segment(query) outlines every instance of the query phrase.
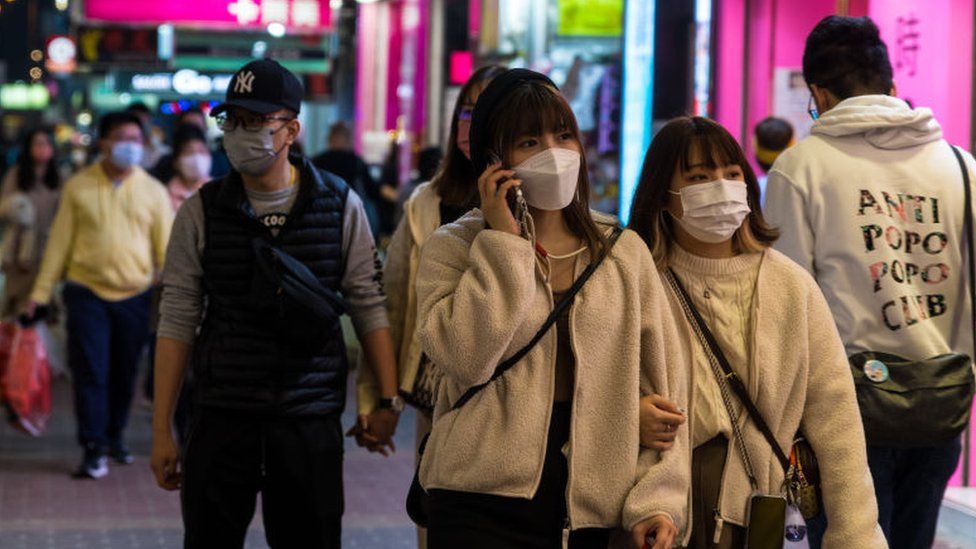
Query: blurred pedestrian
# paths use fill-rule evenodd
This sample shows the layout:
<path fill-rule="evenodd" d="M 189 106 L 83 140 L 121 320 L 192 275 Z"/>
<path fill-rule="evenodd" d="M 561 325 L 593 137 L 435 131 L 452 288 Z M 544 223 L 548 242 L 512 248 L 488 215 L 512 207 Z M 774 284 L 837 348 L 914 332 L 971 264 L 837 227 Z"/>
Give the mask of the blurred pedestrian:
<path fill-rule="evenodd" d="M 183 126 L 194 126 L 203 133 L 211 158 L 211 166 L 207 179 L 221 177 L 227 174 L 230 169 L 226 155 L 218 143 L 211 143 L 209 136 L 209 130 L 204 113 L 199 107 L 191 107 L 178 113 L 173 134 L 173 152 L 162 155 L 150 172 L 158 181 L 169 182 L 174 176 L 174 158 L 176 145 L 175 141 Z"/>
<path fill-rule="evenodd" d="M 199 128 L 193 125 L 183 125 L 178 128 L 174 136 L 172 164 L 173 175 L 166 184 L 174 211 L 178 211 L 185 200 L 200 189 L 204 183 L 210 179 L 211 166 L 213 161 L 211 152 L 207 145 L 206 136 Z"/>
<path fill-rule="evenodd" d="M 371 175 L 368 167 L 361 157 L 354 151 L 352 131 L 341 121 L 330 126 L 328 137 L 327 149 L 312 159 L 313 164 L 320 169 L 325 170 L 340 177 L 362 198 L 369 221 L 371 230 L 374 235 L 379 233 L 379 219 L 377 211 L 377 203 L 379 196 L 376 182 Z"/>
<path fill-rule="evenodd" d="M 789 122 L 783 119 L 774 117 L 767 117 L 757 124 L 754 130 L 754 147 L 756 160 L 763 172 L 758 178 L 758 182 L 760 190 L 760 204 L 764 203 L 767 175 L 778 156 L 788 148 L 795 144 L 794 131 Z"/>
<path fill-rule="evenodd" d="M 144 103 L 136 102 L 128 106 L 126 111 L 138 117 L 140 121 L 145 135 L 142 160 L 140 162 L 140 166 L 149 171 L 158 164 L 159 160 L 170 153 L 170 150 L 164 141 L 163 131 L 154 123 L 152 112 Z"/>
<path fill-rule="evenodd" d="M 812 134 L 779 157 L 768 176 L 767 205 L 770 221 L 783 231 L 776 247 L 809 271 L 821 286 L 841 334 L 856 382 L 882 527 L 892 548 L 927 548 L 932 545 L 945 487 L 957 467 L 972 400 L 973 325 L 969 244 L 973 236 L 964 182 L 973 180 L 974 161 L 970 154 L 948 144 L 930 108 L 913 108 L 897 97 L 888 52 L 877 26 L 868 18 L 832 16 L 823 19 L 807 37 L 802 69 L 811 93 Z M 848 540 L 830 535 L 836 517 L 828 513 L 824 546 L 850 545 Z M 811 529 L 816 542 L 825 525 L 814 522 Z"/>
<path fill-rule="evenodd" d="M 53 135 L 48 128 L 37 128 L 26 133 L 18 160 L 5 176 L 0 193 L 0 219 L 7 224 L 2 247 L 2 268 L 5 276 L 2 316 L 8 318 L 18 315 L 27 307 L 58 205 L 62 182 L 59 174 Z"/>
<path fill-rule="evenodd" d="M 802 433 L 819 459 L 822 506 L 830 514 L 832 546 L 881 549 L 886 545 L 878 528 L 861 427 L 849 421 L 857 416 L 857 404 L 841 342 L 821 291 L 800 267 L 770 248 L 778 233 L 762 219 L 757 180 L 741 148 L 729 132 L 709 119 L 684 117 L 671 121 L 657 133 L 648 150 L 631 214 L 630 226 L 642 236 L 653 254 L 669 293 L 685 353 L 691 360 L 690 422 L 686 427 L 678 404 L 656 395 L 642 399 L 642 444 L 666 451 L 676 429 L 688 430 L 692 443 L 692 523 L 682 547 L 744 548 L 750 498 L 755 494 L 779 496 L 788 470 L 791 442 Z M 744 381 L 746 396 L 763 417 L 755 418 L 723 370 L 716 371 L 710 358 L 718 357 L 700 335 L 690 310 L 696 308 L 730 369 Z M 764 436 L 761 423 L 769 425 L 776 447 Z"/>
<path fill-rule="evenodd" d="M 124 438 L 135 385 L 137 365 L 148 336 L 150 288 L 161 268 L 172 221 L 172 209 L 165 189 L 140 167 L 145 137 L 140 119 L 128 112 L 112 112 L 100 119 L 98 132 L 101 160 L 69 178 L 65 185 L 26 314 L 33 317 L 37 305 L 48 305 L 57 282 L 64 276 L 63 298 L 67 311 L 69 363 L 73 375 L 79 443 L 84 447 L 84 455 L 75 477 L 100 479 L 108 473 L 106 452 L 120 465 L 134 461 Z"/>
<path fill-rule="evenodd" d="M 441 225 L 455 221 L 478 204 L 477 179 L 470 164 L 469 135 L 471 114 L 478 97 L 490 79 L 504 71 L 504 67 L 493 65 L 477 69 L 462 88 L 455 106 L 447 149 L 447 159 L 442 166 L 429 161 L 424 167 L 431 179 L 420 184 L 404 204 L 404 214 L 387 249 L 383 280 L 399 374 L 399 392 L 407 397 L 407 402 L 418 408 L 416 416 L 416 443 L 429 433 L 436 392 L 428 377 L 417 377 L 423 356 L 417 334 L 416 289 L 416 275 L 420 259 L 420 250 L 427 238 Z M 384 450 L 370 430 L 370 418 L 379 404 L 380 391 L 372 371 L 360 363 L 358 383 L 358 425 L 352 431 L 360 445 L 375 451 Z M 420 549 L 426 546 L 425 536 L 421 528 L 418 543 Z"/>
<path fill-rule="evenodd" d="M 184 202 L 177 216 L 167 256 L 156 358 L 152 466 L 158 485 L 167 490 L 181 489 L 186 548 L 242 547 L 254 512 L 256 495 L 261 494 L 266 537 L 271 547 L 339 547 L 341 535 L 343 442 L 340 419 L 346 398 L 347 362 L 339 315 L 347 309 L 371 367 L 376 368 L 384 399 L 396 396 L 396 370 L 375 248 L 359 198 L 341 179 L 315 168 L 307 158 L 288 154 L 301 129 L 298 118 L 304 91 L 297 77 L 274 60 L 266 59 L 250 62 L 233 75 L 225 103 L 215 109 L 234 171 L 228 176 L 208 183 Z M 194 377 L 192 430 L 182 456 L 170 426 L 181 384 L 191 354 Z M 372 417 L 378 442 L 392 447 L 399 412 L 391 406 Z"/>
<path fill-rule="evenodd" d="M 606 548 L 612 528 L 624 527 L 638 549 L 651 537 L 654 549 L 670 548 L 685 515 L 690 481 L 686 430 L 679 433 L 678 444 L 665 454 L 639 447 L 639 393 L 652 387 L 684 405 L 688 382 L 668 311 L 667 299 L 648 250 L 636 233 L 617 230 L 615 219 L 592 213 L 588 206 L 589 182 L 579 131 L 571 108 L 548 77 L 531 71 L 515 68 L 495 76 L 479 96 L 472 115 L 470 145 L 473 173 L 479 173 L 480 207 L 435 231 L 424 245 L 417 274 L 417 328 L 422 350 L 444 375 L 433 414 L 433 425 L 419 469 L 419 482 L 429 494 L 428 548 L 434 549 L 464 547 Z M 449 182 L 463 196 L 470 196 L 459 180 Z"/>

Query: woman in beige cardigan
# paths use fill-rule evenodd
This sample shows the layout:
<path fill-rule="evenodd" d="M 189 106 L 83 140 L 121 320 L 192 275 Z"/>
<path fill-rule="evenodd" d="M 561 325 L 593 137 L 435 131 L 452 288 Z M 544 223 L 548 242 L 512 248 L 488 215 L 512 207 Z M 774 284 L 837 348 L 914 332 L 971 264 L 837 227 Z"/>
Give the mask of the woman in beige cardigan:
<path fill-rule="evenodd" d="M 413 393 L 422 354 L 416 335 L 416 277 L 421 248 L 432 233 L 441 225 L 455 221 L 478 204 L 477 174 L 473 173 L 470 160 L 469 137 L 471 113 L 480 93 L 492 78 L 506 69 L 497 65 L 489 65 L 476 70 L 461 89 L 455 106 L 446 156 L 439 171 L 431 181 L 419 185 L 404 205 L 404 213 L 387 249 L 383 278 L 393 339 L 397 357 L 400 393 L 407 396 L 408 403 L 416 405 L 416 400 L 410 398 Z M 379 389 L 371 368 L 361 366 L 357 383 L 359 425 L 357 442 L 373 451 L 386 452 L 369 433 L 368 420 L 379 404 Z M 418 409 L 416 435 L 418 441 L 429 432 L 432 409 Z"/>
<path fill-rule="evenodd" d="M 674 119 L 659 132 L 648 150 L 629 225 L 646 241 L 660 269 L 670 268 L 687 291 L 737 375 L 743 379 L 751 397 L 786 453 L 801 429 L 819 458 L 823 502 L 829 524 L 823 546 L 834 548 L 874 548 L 887 547 L 877 521 L 877 507 L 867 463 L 863 431 L 846 356 L 825 299 L 814 281 L 803 269 L 769 247 L 778 235 L 761 217 L 757 179 L 734 138 L 717 123 L 698 117 Z M 693 448 L 691 529 L 683 542 L 689 547 L 742 547 L 748 500 L 753 492 L 780 495 L 785 473 L 770 445 L 746 414 L 734 393 L 716 376 L 673 291 L 668 291 L 682 343 L 692 361 L 692 387 L 687 426 L 679 427 L 682 417 L 670 415 L 678 405 L 660 397 L 647 397 L 642 404 L 642 442 L 651 447 L 666 448 L 676 430 L 687 431 Z M 723 393 L 728 396 L 746 451 L 738 448 Z M 752 488 L 748 469 L 759 486 Z"/>
<path fill-rule="evenodd" d="M 572 548 L 607 547 L 610 529 L 621 525 L 632 533 L 632 545 L 639 549 L 651 534 L 655 549 L 670 547 L 685 512 L 689 482 L 687 439 L 680 437 L 672 450 L 664 454 L 639 447 L 639 395 L 664 391 L 671 400 L 684 401 L 688 383 L 674 339 L 664 290 L 647 249 L 636 234 L 625 231 L 611 249 L 606 236 L 613 226 L 595 219 L 588 207 L 589 186 L 578 129 L 572 111 L 550 80 L 538 73 L 517 68 L 495 77 L 479 98 L 474 111 L 471 134 L 472 161 L 480 176 L 480 208 L 434 232 L 424 247 L 417 276 L 418 330 L 422 349 L 446 375 L 434 410 L 434 423 L 420 467 L 420 482 L 430 495 L 428 548 L 546 548 L 566 544 Z M 451 407 L 466 390 L 489 380 L 498 364 L 526 346 L 584 267 L 607 254 L 565 314 L 519 362 L 457 410 Z M 507 197 L 521 186 L 530 217 L 516 221 Z"/>

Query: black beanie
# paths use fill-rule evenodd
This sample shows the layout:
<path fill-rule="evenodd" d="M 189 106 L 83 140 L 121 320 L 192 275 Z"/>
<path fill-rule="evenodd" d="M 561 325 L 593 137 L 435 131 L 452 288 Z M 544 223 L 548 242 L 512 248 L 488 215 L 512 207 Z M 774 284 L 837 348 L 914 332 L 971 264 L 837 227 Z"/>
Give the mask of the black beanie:
<path fill-rule="evenodd" d="M 558 89 L 556 85 L 546 76 L 540 73 L 526 69 L 510 69 L 494 77 L 481 93 L 477 100 L 472 114 L 469 139 L 472 166 L 476 177 L 480 177 L 488 165 L 487 148 L 490 141 L 488 133 L 488 121 L 491 114 L 512 90 L 526 82 L 539 81 Z"/>

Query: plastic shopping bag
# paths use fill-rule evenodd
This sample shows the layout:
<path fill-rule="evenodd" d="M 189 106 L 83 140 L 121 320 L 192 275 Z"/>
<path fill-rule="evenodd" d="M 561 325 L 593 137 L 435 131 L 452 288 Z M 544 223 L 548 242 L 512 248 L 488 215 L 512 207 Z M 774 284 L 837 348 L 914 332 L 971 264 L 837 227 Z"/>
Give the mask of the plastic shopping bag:
<path fill-rule="evenodd" d="M 45 348 L 36 330 L 15 325 L 12 330 L 4 324 L 0 328 L 0 385 L 0 397 L 8 411 L 12 425 L 33 436 L 38 436 L 44 431 L 51 412 L 51 377 Z M 3 352 L 9 344 L 9 353 L 4 357 Z"/>

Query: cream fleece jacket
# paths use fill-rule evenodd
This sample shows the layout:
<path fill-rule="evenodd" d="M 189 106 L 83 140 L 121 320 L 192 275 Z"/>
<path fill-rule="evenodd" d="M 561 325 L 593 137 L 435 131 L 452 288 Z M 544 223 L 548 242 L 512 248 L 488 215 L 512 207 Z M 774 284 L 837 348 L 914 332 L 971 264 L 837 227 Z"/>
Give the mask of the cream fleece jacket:
<path fill-rule="evenodd" d="M 453 224 L 439 228 L 424 245 L 417 277 L 418 333 L 423 351 L 444 370 L 445 380 L 434 413 L 434 424 L 420 470 L 420 481 L 426 489 L 438 488 L 531 499 L 540 482 L 554 391 L 556 331 L 551 329 L 525 358 L 456 412 L 449 409 L 466 388 L 487 381 L 498 363 L 519 350 L 533 337 L 553 307 L 552 294 L 537 265 L 531 243 L 518 236 L 486 228 L 481 211 L 474 210 Z M 564 449 L 569 465 L 567 504 L 571 529 L 624 526 L 627 530 L 652 515 L 669 514 L 681 529 L 684 523 L 691 480 L 687 430 L 680 430 L 675 447 L 664 455 L 639 447 L 639 397 L 656 391 L 686 407 L 689 379 L 664 290 L 648 249 L 636 234 L 626 230 L 611 253 L 576 297 L 570 313 L 572 344 L 577 364 L 570 440 Z M 577 262 L 577 276 L 590 258 L 584 253 Z"/>
<path fill-rule="evenodd" d="M 780 253 L 768 249 L 761 262 L 754 300 L 752 344 L 753 358 L 746 371 L 738 371 L 758 408 L 782 447 L 788 450 L 797 431 L 801 429 L 816 453 L 820 467 L 823 502 L 829 525 L 823 543 L 824 549 L 841 548 L 875 549 L 888 547 L 880 527 L 872 478 L 868 469 L 863 431 L 846 355 L 828 306 L 817 284 L 807 272 Z M 723 521 L 744 525 L 751 488 L 741 456 L 734 444 L 730 444 L 720 495 L 720 514 Z M 761 492 L 779 495 L 785 474 L 767 441 L 745 414 L 740 414 L 740 424 Z M 706 371 L 706 356 L 672 291 L 668 291 L 685 355 L 699 363 L 690 369 L 694 375 Z M 692 273 L 678 273 L 688 287 Z"/>
<path fill-rule="evenodd" d="M 415 286 L 417 272 L 420 261 L 420 250 L 430 235 L 441 225 L 440 208 L 440 198 L 433 186 L 428 182 L 418 186 L 404 205 L 404 214 L 387 249 L 387 257 L 383 272 L 383 285 L 387 298 L 387 309 L 397 361 L 399 389 L 403 391 L 411 391 L 415 382 L 422 352 L 416 335 L 417 301 Z M 379 390 L 372 368 L 365 367 L 363 354 L 360 352 L 360 365 L 358 369 L 357 388 L 358 413 L 362 415 L 371 413 L 378 404 Z"/>

